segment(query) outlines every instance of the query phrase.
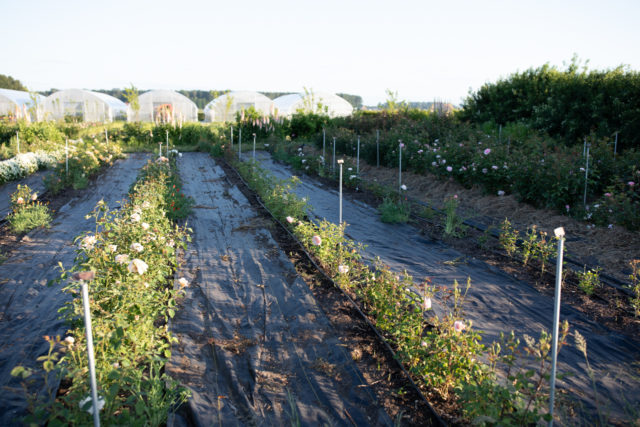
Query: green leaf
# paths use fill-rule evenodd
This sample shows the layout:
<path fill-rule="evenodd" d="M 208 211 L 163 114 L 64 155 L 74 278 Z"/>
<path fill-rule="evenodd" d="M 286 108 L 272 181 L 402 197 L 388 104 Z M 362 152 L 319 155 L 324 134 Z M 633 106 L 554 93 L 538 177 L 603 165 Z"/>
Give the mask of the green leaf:
<path fill-rule="evenodd" d="M 175 315 L 175 310 L 173 309 L 168 309 L 168 314 L 170 318 L 173 318 Z"/>

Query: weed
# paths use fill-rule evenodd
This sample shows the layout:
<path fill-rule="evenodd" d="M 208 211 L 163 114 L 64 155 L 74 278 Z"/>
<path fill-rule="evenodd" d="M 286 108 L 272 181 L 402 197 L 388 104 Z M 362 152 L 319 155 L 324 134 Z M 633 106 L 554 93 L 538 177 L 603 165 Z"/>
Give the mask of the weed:
<path fill-rule="evenodd" d="M 16 191 L 11 196 L 11 203 L 12 211 L 8 217 L 8 221 L 11 229 L 14 233 L 25 233 L 37 227 L 48 227 L 51 221 L 51 215 L 48 207 L 37 200 L 37 194 L 32 192 L 28 186 L 24 185 L 18 185 Z"/>
<path fill-rule="evenodd" d="M 405 223 L 408 221 L 410 212 L 408 206 L 402 203 L 396 203 L 390 198 L 385 197 L 382 204 L 378 208 L 379 213 L 381 214 L 381 221 L 387 223 Z"/>
<path fill-rule="evenodd" d="M 464 220 L 458 215 L 457 210 L 459 204 L 458 195 L 453 195 L 455 196 L 450 197 L 445 200 L 445 216 L 444 232 L 445 236 L 458 237 L 462 237 L 467 227 L 463 225 Z"/>
<path fill-rule="evenodd" d="M 517 251 L 518 248 L 517 243 L 519 234 L 518 230 L 514 229 L 506 217 L 501 226 L 501 231 L 499 237 L 499 242 L 502 247 L 506 252 L 508 256 L 513 257 Z"/>
<path fill-rule="evenodd" d="M 579 279 L 578 287 L 583 291 L 586 295 L 591 296 L 597 288 L 601 286 L 599 275 L 602 268 L 597 268 L 590 270 L 585 265 L 582 272 L 576 272 Z"/>

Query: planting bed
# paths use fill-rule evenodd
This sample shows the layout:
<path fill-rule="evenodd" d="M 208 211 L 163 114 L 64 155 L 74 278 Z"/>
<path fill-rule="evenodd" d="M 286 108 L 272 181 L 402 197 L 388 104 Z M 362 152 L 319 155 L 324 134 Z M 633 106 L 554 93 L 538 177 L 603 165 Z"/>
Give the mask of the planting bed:
<path fill-rule="evenodd" d="M 473 322 L 473 328 L 484 331 L 486 343 L 496 340 L 501 332 L 515 331 L 517 335 L 537 336 L 541 329 L 550 329 L 553 316 L 553 298 L 539 292 L 532 286 L 488 264 L 467 256 L 442 243 L 423 236 L 413 227 L 406 225 L 388 225 L 380 222 L 377 210 L 361 202 L 347 198 L 343 202 L 343 219 L 350 224 L 346 231 L 350 238 L 367 246 L 364 253 L 370 260 L 378 256 L 397 273 L 406 270 L 418 281 L 430 276 L 438 286 L 450 287 L 454 280 L 464 283 L 470 276 L 472 285 L 467 298 L 465 317 Z M 613 331 L 599 324 L 577 310 L 564 305 L 560 317 L 569 321 L 572 330 L 577 330 L 587 339 L 590 363 L 596 374 L 597 397 L 600 408 L 612 423 L 629 418 L 629 405 L 638 405 L 634 398 L 640 390 L 637 365 L 640 348 L 636 338 Z M 587 418 L 593 414 L 596 405 L 591 380 L 587 374 L 584 356 L 572 344 L 563 348 L 559 356 L 559 372 L 569 374 L 559 385 L 565 399 L 576 412 L 567 414 Z M 311 215 L 317 219 L 325 218 L 333 222 L 338 220 L 338 198 L 336 189 L 327 187 L 314 179 L 304 176 L 301 183 L 295 191 L 300 197 L 307 197 L 311 206 Z M 294 174 L 288 167 L 274 163 L 266 153 L 258 153 L 261 165 L 279 178 L 285 179 Z M 581 415 L 581 406 L 585 412 Z"/>
<path fill-rule="evenodd" d="M 330 323 L 311 293 L 271 234 L 271 222 L 264 219 L 251 205 L 238 188 L 230 183 L 223 170 L 206 154 L 186 153 L 179 161 L 184 193 L 197 201 L 188 223 L 193 229 L 193 240 L 184 255 L 184 267 L 177 275 L 186 277 L 190 284 L 171 324 L 171 329 L 178 340 L 166 371 L 191 390 L 192 396 L 188 403 L 169 423 L 175 425 L 253 424 L 262 425 L 304 424 L 387 425 L 392 423 L 379 404 L 375 394 L 352 359 L 351 346 L 339 340 Z"/>
<path fill-rule="evenodd" d="M 0 266 L 0 300 L 2 304 L 0 315 L 0 384 L 2 391 L 0 402 L 0 425 L 13 425 L 18 417 L 25 415 L 26 409 L 25 397 L 18 378 L 9 375 L 14 366 L 36 367 L 36 358 L 46 353 L 50 346 L 42 336 L 62 335 L 66 327 L 57 310 L 69 299 L 69 294 L 63 294 L 59 286 L 47 287 L 47 281 L 60 277 L 59 262 L 67 269 L 73 264 L 76 255 L 73 240 L 78 234 L 95 228 L 95 222 L 85 220 L 85 215 L 93 209 L 100 199 L 114 206 L 125 197 L 139 170 L 148 158 L 143 154 L 134 154 L 117 162 L 84 191 L 76 192 L 71 199 L 59 208 L 50 228 L 32 231 L 14 244 L 6 259 Z M 53 392 L 44 389 L 42 377 L 37 377 L 29 392 L 42 394 Z M 50 384 L 54 392 L 58 384 Z"/>
<path fill-rule="evenodd" d="M 37 172 L 29 176 L 18 181 L 13 181 L 5 184 L 0 187 L 0 219 L 4 219 L 11 210 L 10 201 L 10 197 L 16 190 L 18 185 L 25 185 L 32 189 L 31 190 L 39 195 L 45 191 L 45 186 L 43 180 L 44 177 L 51 173 L 50 171 L 40 171 L 42 172 Z"/>

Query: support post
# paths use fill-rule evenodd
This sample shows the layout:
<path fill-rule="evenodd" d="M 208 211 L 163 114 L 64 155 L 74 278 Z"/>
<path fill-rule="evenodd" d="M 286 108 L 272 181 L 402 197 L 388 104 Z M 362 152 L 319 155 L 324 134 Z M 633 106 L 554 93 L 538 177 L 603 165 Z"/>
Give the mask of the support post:
<path fill-rule="evenodd" d="M 380 160 L 379 143 L 379 138 L 380 134 L 379 130 L 376 130 L 376 143 L 377 151 L 376 149 L 377 157 L 377 166 L 379 169 L 380 164 Z"/>
<path fill-rule="evenodd" d="M 552 352 L 552 363 L 550 389 L 550 394 L 549 413 L 551 416 L 549 423 L 549 427 L 553 425 L 554 402 L 555 394 L 555 389 L 557 362 L 560 309 L 561 295 L 562 277 L 563 255 L 565 235 L 565 230 L 561 227 L 554 229 L 554 233 L 558 241 L 558 254 L 556 266 L 556 283 L 554 309 L 553 331 Z"/>
<path fill-rule="evenodd" d="M 587 196 L 588 177 L 589 169 L 589 156 L 590 144 L 586 144 L 586 156 L 585 177 L 585 185 L 584 190 L 583 205 L 586 206 Z"/>
<path fill-rule="evenodd" d="M 342 159 L 338 160 L 339 166 L 339 224 L 341 227 L 342 223 L 342 187 L 343 165 L 344 161 L 345 160 Z"/>
<path fill-rule="evenodd" d="M 84 310 L 84 315 L 86 335 L 90 378 L 91 385 L 93 417 L 95 427 L 99 427 L 100 425 L 99 413 L 100 407 L 97 390 L 97 385 L 95 371 L 95 365 L 93 343 L 92 336 L 91 319 L 89 307 L 88 285 L 83 281 L 81 285 L 82 287 L 82 294 Z"/>

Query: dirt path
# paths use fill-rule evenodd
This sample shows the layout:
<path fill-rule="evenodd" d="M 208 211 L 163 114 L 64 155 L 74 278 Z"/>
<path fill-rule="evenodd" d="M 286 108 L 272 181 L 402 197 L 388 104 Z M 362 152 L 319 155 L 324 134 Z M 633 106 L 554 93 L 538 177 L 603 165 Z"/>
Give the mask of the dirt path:
<path fill-rule="evenodd" d="M 64 334 L 66 327 L 59 317 L 58 310 L 68 299 L 68 295 L 62 293 L 59 286 L 46 287 L 47 281 L 58 277 L 60 272 L 57 266 L 60 261 L 66 269 L 71 267 L 76 254 L 73 239 L 82 232 L 94 228 L 96 223 L 84 219 L 101 198 L 113 208 L 126 197 L 129 188 L 147 158 L 145 154 L 132 154 L 127 159 L 118 161 L 89 187 L 58 210 L 50 229 L 41 229 L 28 233 L 0 266 L 0 385 L 2 396 L 0 400 L 0 425 L 4 426 L 17 424 L 15 418 L 25 414 L 26 404 L 19 381 L 9 375 L 15 365 L 34 366 L 36 358 L 48 352 L 48 344 L 42 337 L 46 335 L 54 336 Z M 44 388 L 42 378 L 38 378 L 29 390 L 43 396 L 51 391 Z"/>
<path fill-rule="evenodd" d="M 33 174 L 20 180 L 6 183 L 0 187 L 0 218 L 5 218 L 11 210 L 10 205 L 10 195 L 16 191 L 18 185 L 27 185 L 35 192 L 38 194 L 45 192 L 44 177 L 52 171 L 41 171 Z"/>
<path fill-rule="evenodd" d="M 429 276 L 435 284 L 450 288 L 455 279 L 463 285 L 470 276 L 472 285 L 468 295 L 465 311 L 466 318 L 473 321 L 474 327 L 485 332 L 484 344 L 498 339 L 500 333 L 514 330 L 521 339 L 524 333 L 537 338 L 542 329 L 551 330 L 553 314 L 553 299 L 541 294 L 529 285 L 481 261 L 467 257 L 441 243 L 421 235 L 410 225 L 391 225 L 380 222 L 377 210 L 363 203 L 347 198 L 343 202 L 343 219 L 348 223 L 347 234 L 353 239 L 366 245 L 365 254 L 370 260 L 378 256 L 396 272 L 407 270 L 418 282 Z M 624 418 L 627 402 L 638 405 L 636 397 L 640 392 L 640 375 L 637 364 L 640 357 L 640 344 L 629 337 L 612 331 L 592 321 L 575 309 L 564 305 L 561 316 L 587 338 L 590 363 L 596 372 L 600 403 L 606 402 L 602 409 L 608 409 L 613 418 Z M 559 371 L 571 374 L 559 384 L 578 402 L 593 411 L 594 403 L 591 382 L 587 375 L 584 356 L 572 345 L 562 349 L 559 358 Z M 338 222 L 338 197 L 336 189 L 330 189 L 308 176 L 301 176 L 301 183 L 296 190 L 297 195 L 308 198 L 312 216 Z M 287 166 L 272 161 L 268 153 L 259 153 L 258 157 L 263 167 L 283 180 L 295 173 Z"/>
<path fill-rule="evenodd" d="M 263 221 L 241 192 L 227 181 L 221 168 L 207 154 L 185 153 L 179 163 L 185 194 L 195 197 L 196 205 L 188 224 L 193 228 L 193 240 L 185 256 L 185 265 L 176 277 L 185 276 L 191 283 L 172 323 L 172 329 L 179 342 L 172 350 L 172 359 L 166 370 L 191 390 L 193 395 L 187 406 L 170 425 L 286 425 L 298 421 L 304 425 L 389 425 L 390 421 L 351 359 L 348 345 L 340 342 L 306 285 L 296 273 L 293 266 L 271 236 L 270 223 Z"/>

